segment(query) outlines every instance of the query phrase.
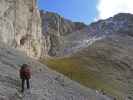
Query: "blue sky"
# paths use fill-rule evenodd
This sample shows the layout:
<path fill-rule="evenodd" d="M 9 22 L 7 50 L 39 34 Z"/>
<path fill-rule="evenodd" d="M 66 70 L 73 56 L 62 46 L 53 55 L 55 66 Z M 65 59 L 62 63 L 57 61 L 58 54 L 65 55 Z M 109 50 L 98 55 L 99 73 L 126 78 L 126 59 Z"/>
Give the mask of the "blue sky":
<path fill-rule="evenodd" d="M 39 9 L 43 9 L 48 11 L 55 12 L 66 18 L 71 20 L 74 21 L 84 22 L 84 23 L 88 24 L 94 21 L 94 20 L 105 19 L 114 16 L 115 14 L 122 13 L 132 13 L 133 15 L 133 0 L 38 0 L 38 5 Z"/>
<path fill-rule="evenodd" d="M 90 22 L 94 21 L 94 20 L 96 17 L 98 13 L 97 12 L 96 6 L 97 4 L 97 0 L 38 0 L 38 5 L 39 9 L 43 9 L 48 11 L 55 12 L 59 14 L 64 17 L 73 21 L 77 21 L 82 22 L 89 24 Z"/>

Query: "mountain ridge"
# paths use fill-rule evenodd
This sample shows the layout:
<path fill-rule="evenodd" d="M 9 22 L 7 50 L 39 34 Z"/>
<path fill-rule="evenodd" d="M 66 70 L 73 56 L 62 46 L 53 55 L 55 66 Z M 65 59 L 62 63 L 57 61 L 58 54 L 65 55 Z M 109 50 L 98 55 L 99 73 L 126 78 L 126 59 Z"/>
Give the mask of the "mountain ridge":
<path fill-rule="evenodd" d="M 128 13 L 120 13 L 112 17 L 105 20 L 100 20 L 82 28 L 81 30 L 71 31 L 72 32 L 65 34 L 67 35 L 60 35 L 58 31 L 54 31 L 50 33 L 52 33 L 55 35 L 51 37 L 53 37 L 49 42 L 51 41 L 51 45 L 52 43 L 54 44 L 50 47 L 49 45 L 49 52 L 51 52 L 54 54 L 50 56 L 53 56 L 58 57 L 68 55 L 72 53 L 70 52 L 74 52 L 81 48 L 86 48 L 90 43 L 96 42 L 93 40 L 99 40 L 101 37 L 101 39 L 109 35 L 114 34 L 118 34 L 125 35 L 127 34 L 132 36 L 133 28 L 132 22 L 133 24 L 133 15 Z M 58 23 L 58 20 L 57 21 Z"/>

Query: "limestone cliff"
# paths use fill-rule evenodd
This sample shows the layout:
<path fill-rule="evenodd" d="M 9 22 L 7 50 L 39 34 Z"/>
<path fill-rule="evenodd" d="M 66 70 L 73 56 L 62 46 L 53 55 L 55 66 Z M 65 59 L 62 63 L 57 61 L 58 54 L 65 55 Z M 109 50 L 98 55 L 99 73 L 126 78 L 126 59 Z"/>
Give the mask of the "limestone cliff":
<path fill-rule="evenodd" d="M 42 56 L 42 51 L 46 51 L 44 49 L 44 44 L 46 44 L 42 42 L 43 38 L 41 31 L 41 24 L 40 13 L 36 6 L 36 0 L 0 0 L 0 40 L 5 43 L 6 43 L 11 46 L 19 49 L 25 52 L 29 56 L 37 58 Z M 43 55 L 45 55 L 45 52 L 43 52 Z"/>

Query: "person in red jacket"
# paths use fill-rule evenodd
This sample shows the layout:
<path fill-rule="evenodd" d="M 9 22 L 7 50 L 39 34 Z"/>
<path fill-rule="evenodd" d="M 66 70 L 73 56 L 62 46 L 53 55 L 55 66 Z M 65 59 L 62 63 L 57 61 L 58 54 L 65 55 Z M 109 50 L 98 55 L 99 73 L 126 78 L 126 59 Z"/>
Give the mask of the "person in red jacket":
<path fill-rule="evenodd" d="M 30 82 L 29 81 L 31 77 L 31 71 L 30 67 L 26 64 L 23 64 L 20 69 L 20 77 L 22 81 L 22 88 L 21 92 L 23 93 L 24 92 L 25 80 L 27 84 L 27 89 L 30 89 Z"/>

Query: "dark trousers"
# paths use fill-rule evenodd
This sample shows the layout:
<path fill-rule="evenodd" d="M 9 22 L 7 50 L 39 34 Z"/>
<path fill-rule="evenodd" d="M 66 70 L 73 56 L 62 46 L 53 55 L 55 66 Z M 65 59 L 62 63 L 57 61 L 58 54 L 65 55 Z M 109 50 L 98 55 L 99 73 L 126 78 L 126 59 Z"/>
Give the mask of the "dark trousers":
<path fill-rule="evenodd" d="M 29 79 L 22 79 L 22 92 L 24 92 L 25 81 L 26 81 L 27 87 L 27 89 L 30 89 L 30 84 Z"/>

